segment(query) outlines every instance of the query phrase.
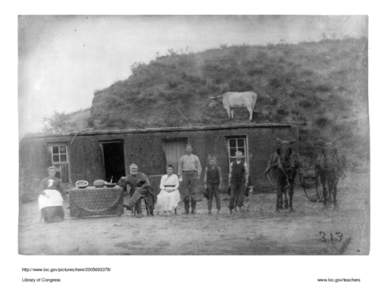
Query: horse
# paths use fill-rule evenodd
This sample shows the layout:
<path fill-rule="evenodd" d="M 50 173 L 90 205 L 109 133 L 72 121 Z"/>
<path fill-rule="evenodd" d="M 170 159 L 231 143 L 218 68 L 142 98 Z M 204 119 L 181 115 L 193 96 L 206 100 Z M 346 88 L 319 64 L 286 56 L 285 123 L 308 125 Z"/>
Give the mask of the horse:
<path fill-rule="evenodd" d="M 337 207 L 337 188 L 340 177 L 341 178 L 344 176 L 345 162 L 339 159 L 338 154 L 336 149 L 327 149 L 323 148 L 320 154 L 317 158 L 315 166 L 315 170 L 317 175 L 318 183 L 322 186 L 323 194 L 323 202 L 324 206 L 327 206 L 329 202 L 333 203 L 334 207 Z"/>
<path fill-rule="evenodd" d="M 285 151 L 279 147 L 271 157 L 264 175 L 268 176 L 269 172 L 272 172 L 273 177 L 276 179 L 276 212 L 284 208 L 293 211 L 293 200 L 295 180 L 298 172 L 299 166 L 298 160 L 291 147 L 288 147 Z"/>

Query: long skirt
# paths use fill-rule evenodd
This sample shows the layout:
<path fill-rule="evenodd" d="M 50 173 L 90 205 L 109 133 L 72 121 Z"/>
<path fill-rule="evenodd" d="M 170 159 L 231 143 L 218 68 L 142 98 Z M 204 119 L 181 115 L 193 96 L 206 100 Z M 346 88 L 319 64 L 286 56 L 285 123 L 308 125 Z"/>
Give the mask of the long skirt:
<path fill-rule="evenodd" d="M 171 212 L 175 209 L 177 208 L 178 204 L 180 201 L 180 195 L 179 191 L 175 190 L 176 191 L 169 192 L 165 190 L 162 190 L 157 196 L 157 200 L 155 208 L 155 212 Z"/>
<path fill-rule="evenodd" d="M 64 219 L 64 210 L 62 206 L 53 206 L 49 207 L 46 207 L 41 210 L 41 216 L 45 223 L 57 222 L 65 220 Z"/>

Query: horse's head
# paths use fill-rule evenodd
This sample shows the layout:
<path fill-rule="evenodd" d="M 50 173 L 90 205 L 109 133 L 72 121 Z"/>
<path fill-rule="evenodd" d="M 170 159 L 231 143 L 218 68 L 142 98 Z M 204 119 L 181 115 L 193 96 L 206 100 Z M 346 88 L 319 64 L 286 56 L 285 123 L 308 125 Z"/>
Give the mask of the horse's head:
<path fill-rule="evenodd" d="M 284 157 L 291 155 L 293 151 L 293 146 L 296 142 L 296 140 L 284 140 L 277 137 L 276 139 L 277 143 L 277 150 L 278 154 Z"/>
<path fill-rule="evenodd" d="M 277 137 L 276 140 L 280 148 L 284 148 L 285 149 L 289 147 L 293 147 L 291 146 L 296 143 L 296 140 L 284 140 Z"/>

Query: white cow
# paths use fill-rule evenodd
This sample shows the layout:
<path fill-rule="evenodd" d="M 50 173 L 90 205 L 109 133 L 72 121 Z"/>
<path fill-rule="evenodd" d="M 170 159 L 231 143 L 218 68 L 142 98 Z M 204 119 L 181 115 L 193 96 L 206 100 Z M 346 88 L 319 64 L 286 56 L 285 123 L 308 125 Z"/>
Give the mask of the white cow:
<path fill-rule="evenodd" d="M 251 90 L 246 92 L 227 92 L 219 96 L 210 98 L 213 99 L 222 98 L 222 102 L 223 106 L 227 112 L 229 119 L 233 119 L 234 115 L 233 108 L 240 107 L 244 107 L 248 110 L 249 114 L 249 120 L 252 121 L 253 113 L 256 104 L 257 98 L 257 94 Z"/>

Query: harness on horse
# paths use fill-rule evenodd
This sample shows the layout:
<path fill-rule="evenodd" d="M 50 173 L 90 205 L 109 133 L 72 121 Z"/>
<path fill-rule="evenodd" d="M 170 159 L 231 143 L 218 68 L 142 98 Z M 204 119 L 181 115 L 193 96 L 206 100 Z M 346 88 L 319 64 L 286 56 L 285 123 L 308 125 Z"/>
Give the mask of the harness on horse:
<path fill-rule="evenodd" d="M 274 156 L 273 155 L 270 159 L 269 164 L 264 173 L 264 174 L 266 178 L 271 184 L 272 185 L 274 185 L 270 172 L 271 170 L 276 169 L 280 170 L 285 177 L 286 179 L 287 184 L 286 184 L 285 188 L 287 188 L 290 186 L 290 182 L 289 177 L 287 173 L 284 169 L 283 164 L 280 163 L 280 165 L 278 162 L 274 163 L 275 158 L 277 160 L 282 158 L 278 157 L 274 158 Z"/>

